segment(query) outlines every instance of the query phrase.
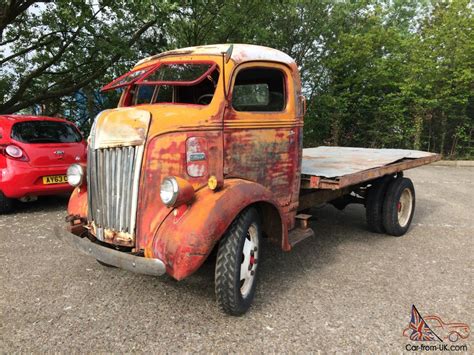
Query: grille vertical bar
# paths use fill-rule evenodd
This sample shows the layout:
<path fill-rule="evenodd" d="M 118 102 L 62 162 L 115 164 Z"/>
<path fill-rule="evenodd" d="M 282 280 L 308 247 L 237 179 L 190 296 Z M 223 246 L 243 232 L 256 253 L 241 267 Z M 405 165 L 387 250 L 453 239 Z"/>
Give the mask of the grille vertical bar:
<path fill-rule="evenodd" d="M 122 232 L 134 235 L 138 197 L 138 186 L 143 150 L 143 146 L 132 146 L 112 148 L 105 148 L 93 149 L 90 144 L 88 151 L 89 166 L 87 174 L 89 213 L 89 221 L 94 222 L 95 226 L 98 230 L 96 237 L 102 240 L 104 230 L 110 230 L 116 232 Z"/>

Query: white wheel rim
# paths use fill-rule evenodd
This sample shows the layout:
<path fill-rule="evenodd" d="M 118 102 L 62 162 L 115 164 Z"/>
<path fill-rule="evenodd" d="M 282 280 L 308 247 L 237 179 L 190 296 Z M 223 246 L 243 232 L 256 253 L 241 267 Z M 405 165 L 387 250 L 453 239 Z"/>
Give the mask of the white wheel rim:
<path fill-rule="evenodd" d="M 403 190 L 403 191 L 397 204 L 398 218 L 399 226 L 404 227 L 408 224 L 410 217 L 412 213 L 413 205 L 413 196 L 411 190 L 407 188 Z"/>
<path fill-rule="evenodd" d="M 255 224 L 251 224 L 248 229 L 245 240 L 242 252 L 242 260 L 240 273 L 241 293 L 244 298 L 249 294 L 255 279 L 255 274 L 257 266 L 258 254 L 258 232 L 257 228 Z"/>

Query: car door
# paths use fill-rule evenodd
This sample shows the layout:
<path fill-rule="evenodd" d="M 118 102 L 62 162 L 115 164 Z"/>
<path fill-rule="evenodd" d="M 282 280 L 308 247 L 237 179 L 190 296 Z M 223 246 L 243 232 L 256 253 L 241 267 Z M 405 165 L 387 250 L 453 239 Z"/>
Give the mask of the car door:
<path fill-rule="evenodd" d="M 299 151 L 302 140 L 302 120 L 297 120 L 295 114 L 296 96 L 290 68 L 282 64 L 265 62 L 253 62 L 240 65 L 235 70 L 231 81 L 230 104 L 224 115 L 224 173 L 226 177 L 236 177 L 257 182 L 272 191 L 276 200 L 283 206 L 288 206 L 291 202 L 291 197 L 299 189 L 299 178 L 296 174 L 299 170 Z"/>

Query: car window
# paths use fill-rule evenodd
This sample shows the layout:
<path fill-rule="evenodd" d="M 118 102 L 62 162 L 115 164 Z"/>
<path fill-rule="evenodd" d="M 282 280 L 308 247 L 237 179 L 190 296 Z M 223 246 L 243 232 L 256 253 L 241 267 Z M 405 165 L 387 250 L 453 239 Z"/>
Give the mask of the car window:
<path fill-rule="evenodd" d="M 268 85 L 269 84 L 264 83 L 260 84 L 251 84 L 237 85 L 234 87 L 233 100 L 233 104 L 235 107 L 252 106 L 268 106 L 270 93 Z"/>
<path fill-rule="evenodd" d="M 173 86 L 167 85 L 161 85 L 157 86 L 156 91 L 155 98 L 153 102 L 156 103 L 168 102 L 169 103 L 173 102 L 173 90 L 174 90 Z"/>
<path fill-rule="evenodd" d="M 170 82 L 192 82 L 201 78 L 204 74 L 210 70 L 212 65 L 210 64 L 182 63 L 178 63 L 176 64 L 162 64 L 156 69 L 152 71 L 148 74 L 142 79 L 137 82 L 140 83 L 147 83 Z"/>
<path fill-rule="evenodd" d="M 74 126 L 68 123 L 52 121 L 27 121 L 25 122 L 20 122 L 13 125 L 11 134 L 11 138 L 20 142 L 27 143 L 73 143 L 82 141 L 82 136 Z"/>
<path fill-rule="evenodd" d="M 136 105 L 141 104 L 145 104 L 150 102 L 153 96 L 154 90 L 155 90 L 155 86 L 141 85 L 136 88 L 137 91 L 134 96 L 134 104 Z"/>
<path fill-rule="evenodd" d="M 435 318 L 428 318 L 427 321 L 432 324 L 429 324 L 429 325 L 438 327 L 442 325 L 441 324 L 439 320 Z"/>
<path fill-rule="evenodd" d="M 139 79 L 152 69 L 155 67 L 153 66 L 148 66 L 148 67 L 141 69 L 137 70 L 133 70 L 115 79 L 111 82 L 103 87 L 101 90 L 104 91 L 115 89 L 131 84 Z"/>
<path fill-rule="evenodd" d="M 208 105 L 212 100 L 219 78 L 219 69 L 216 63 L 200 63 L 191 62 L 187 63 L 167 63 L 155 64 L 140 70 L 132 71 L 121 76 L 102 88 L 103 91 L 129 86 L 125 92 L 127 99 L 124 105 L 129 106 L 144 104 L 166 103 L 181 104 Z"/>
<path fill-rule="evenodd" d="M 216 66 L 213 71 L 201 78 L 197 81 L 182 82 L 166 81 L 156 81 L 157 84 L 153 84 L 153 81 L 148 81 L 138 82 L 133 87 L 131 91 L 131 105 L 148 104 L 162 103 L 185 104 L 207 105 L 212 101 L 219 77 L 219 72 Z M 175 79 L 180 78 L 184 80 L 196 78 L 197 72 L 192 70 L 188 73 L 178 71 L 173 74 Z M 165 79 L 172 79 L 169 76 Z M 166 75 L 171 75 L 168 71 Z M 202 67 L 200 70 L 204 70 Z"/>
<path fill-rule="evenodd" d="M 283 111 L 286 106 L 285 84 L 283 72 L 277 69 L 271 68 L 259 68 L 250 68 L 239 71 L 235 80 L 234 87 L 232 93 L 232 106 L 237 111 L 253 111 L 276 112 Z"/>

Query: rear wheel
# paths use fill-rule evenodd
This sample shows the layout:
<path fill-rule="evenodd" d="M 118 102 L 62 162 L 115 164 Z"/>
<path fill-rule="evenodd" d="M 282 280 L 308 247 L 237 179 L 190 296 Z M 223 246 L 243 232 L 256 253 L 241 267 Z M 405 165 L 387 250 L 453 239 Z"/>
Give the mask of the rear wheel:
<path fill-rule="evenodd" d="M 375 180 L 370 188 L 368 188 L 366 202 L 366 218 L 369 229 L 373 232 L 378 233 L 384 233 L 385 229 L 383 225 L 383 216 L 382 212 L 383 208 L 384 200 L 389 183 L 394 179 L 390 176 L 386 176 Z"/>
<path fill-rule="evenodd" d="M 12 209 L 13 204 L 13 200 L 9 198 L 7 198 L 0 190 L 0 214 L 2 214 L 10 212 Z"/>
<path fill-rule="evenodd" d="M 231 315 L 242 315 L 247 311 L 253 300 L 255 292 L 259 251 L 261 239 L 261 223 L 257 210 L 252 207 L 242 212 L 233 223 L 220 242 L 217 256 L 215 276 L 215 289 L 218 304 L 222 310 Z"/>
<path fill-rule="evenodd" d="M 388 186 L 383 207 L 383 223 L 386 233 L 395 236 L 401 236 L 405 234 L 409 228 L 414 214 L 415 206 L 415 192 L 413 184 L 409 178 L 394 179 Z"/>

